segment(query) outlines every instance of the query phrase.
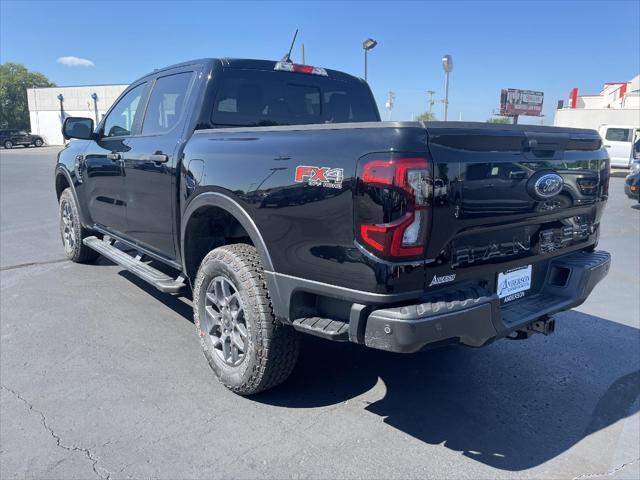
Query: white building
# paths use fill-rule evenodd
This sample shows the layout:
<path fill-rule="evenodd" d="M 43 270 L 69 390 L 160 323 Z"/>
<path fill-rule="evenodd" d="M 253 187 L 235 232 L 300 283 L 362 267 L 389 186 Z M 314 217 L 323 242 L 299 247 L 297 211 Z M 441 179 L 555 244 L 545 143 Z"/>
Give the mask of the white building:
<path fill-rule="evenodd" d="M 60 145 L 64 144 L 61 129 L 64 118 L 71 116 L 90 117 L 97 123 L 127 86 L 128 85 L 100 85 L 98 86 L 79 86 L 40 88 L 27 89 L 28 103 L 30 118 L 31 132 L 42 136 L 48 145 Z"/>
<path fill-rule="evenodd" d="M 571 89 L 568 105 L 555 111 L 554 125 L 558 126 L 599 129 L 602 125 L 625 125 L 631 127 L 640 127 L 640 74 L 629 81 L 625 82 L 611 82 L 605 83 L 600 93 L 596 95 L 578 95 L 578 88 Z"/>

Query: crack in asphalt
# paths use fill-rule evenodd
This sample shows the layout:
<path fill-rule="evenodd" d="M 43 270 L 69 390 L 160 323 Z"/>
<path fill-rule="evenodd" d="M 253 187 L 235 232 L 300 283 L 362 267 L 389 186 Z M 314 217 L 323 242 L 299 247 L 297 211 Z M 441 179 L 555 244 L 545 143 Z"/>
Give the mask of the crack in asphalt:
<path fill-rule="evenodd" d="M 57 446 L 65 450 L 72 452 L 76 451 L 84 453 L 88 459 L 92 462 L 92 468 L 95 474 L 102 480 L 109 480 L 111 477 L 111 473 L 107 471 L 107 475 L 105 477 L 98 472 L 97 465 L 99 460 L 89 449 L 77 446 L 76 445 L 68 446 L 62 443 L 61 437 L 57 434 L 54 431 L 47 423 L 44 413 L 37 409 L 16 391 L 1 384 L 0 387 L 10 393 L 18 399 L 28 406 L 30 412 L 32 411 L 40 415 L 42 423 L 45 428 L 56 441 Z"/>
<path fill-rule="evenodd" d="M 35 262 L 31 262 L 1 267 L 0 270 L 1 271 L 11 270 L 24 268 L 34 266 L 46 265 L 65 262 L 69 260 L 66 258 L 61 258 L 63 259 L 58 259 L 46 261 Z"/>
<path fill-rule="evenodd" d="M 640 457 L 630 461 L 622 464 L 606 472 L 593 474 L 584 474 L 573 478 L 573 480 L 577 480 L 582 479 L 599 477 L 610 476 L 629 466 L 634 464 L 640 461 Z"/>

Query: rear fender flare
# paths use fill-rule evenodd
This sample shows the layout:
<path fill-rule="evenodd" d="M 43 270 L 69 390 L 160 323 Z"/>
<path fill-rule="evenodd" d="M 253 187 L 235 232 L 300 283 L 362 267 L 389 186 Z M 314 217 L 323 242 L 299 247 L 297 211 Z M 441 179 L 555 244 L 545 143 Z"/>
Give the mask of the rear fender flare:
<path fill-rule="evenodd" d="M 191 201 L 186 208 L 182 218 L 180 238 L 181 252 L 181 257 L 183 272 L 187 273 L 186 252 L 184 251 L 186 228 L 193 214 L 202 207 L 209 206 L 217 207 L 226 211 L 238 221 L 248 234 L 262 261 L 263 269 L 265 273 L 263 277 L 271 296 L 273 313 L 281 321 L 286 322 L 288 318 L 288 302 L 283 303 L 278 284 L 273 273 L 273 264 L 264 240 L 254 221 L 243 207 L 237 202 L 228 196 L 218 192 L 206 192 L 200 194 Z"/>
<path fill-rule="evenodd" d="M 248 234 L 252 242 L 258 251 L 265 271 L 273 271 L 273 265 L 267 248 L 263 238 L 253 220 L 243 207 L 238 203 L 227 195 L 217 192 L 206 192 L 200 194 L 191 201 L 186 208 L 182 217 L 180 242 L 182 253 L 181 257 L 184 271 L 186 271 L 186 256 L 184 251 L 186 228 L 193 214 L 199 209 L 206 206 L 211 206 L 220 208 L 226 211 L 238 221 Z"/>

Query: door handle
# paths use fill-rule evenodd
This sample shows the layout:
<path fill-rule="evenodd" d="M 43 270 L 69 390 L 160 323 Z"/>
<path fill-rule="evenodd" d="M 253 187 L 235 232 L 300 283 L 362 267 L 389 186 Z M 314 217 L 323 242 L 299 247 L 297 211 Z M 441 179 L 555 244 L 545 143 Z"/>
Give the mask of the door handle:
<path fill-rule="evenodd" d="M 107 153 L 107 158 L 113 161 L 116 161 L 121 159 L 121 154 L 119 153 L 109 153 L 108 155 Z"/>
<path fill-rule="evenodd" d="M 153 154 L 148 156 L 148 160 L 153 162 L 160 163 L 164 163 L 168 162 L 169 158 L 168 155 L 164 154 Z"/>

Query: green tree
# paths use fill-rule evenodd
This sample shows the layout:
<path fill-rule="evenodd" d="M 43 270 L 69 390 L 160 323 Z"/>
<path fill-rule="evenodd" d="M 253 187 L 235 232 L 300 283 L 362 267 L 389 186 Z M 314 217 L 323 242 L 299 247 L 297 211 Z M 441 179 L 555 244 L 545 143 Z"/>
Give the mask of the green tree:
<path fill-rule="evenodd" d="M 504 117 L 500 116 L 502 117 L 495 117 L 489 118 L 486 122 L 486 123 L 499 124 L 511 124 L 512 120 L 508 117 Z"/>
<path fill-rule="evenodd" d="M 51 87 L 56 85 L 49 81 L 47 77 L 40 73 L 29 71 L 24 65 L 8 62 L 0 65 L 0 127 L 7 128 L 5 127 L 29 130 L 30 123 L 27 96 L 27 89 L 35 87 Z"/>
<path fill-rule="evenodd" d="M 418 121 L 422 122 L 435 121 L 436 119 L 435 114 L 434 114 L 430 112 L 424 112 L 416 117 L 415 120 Z"/>

